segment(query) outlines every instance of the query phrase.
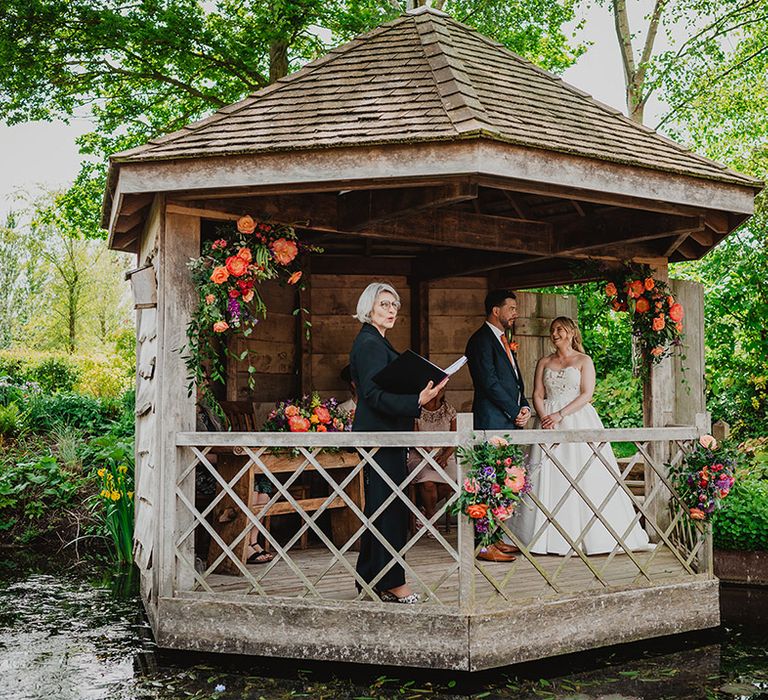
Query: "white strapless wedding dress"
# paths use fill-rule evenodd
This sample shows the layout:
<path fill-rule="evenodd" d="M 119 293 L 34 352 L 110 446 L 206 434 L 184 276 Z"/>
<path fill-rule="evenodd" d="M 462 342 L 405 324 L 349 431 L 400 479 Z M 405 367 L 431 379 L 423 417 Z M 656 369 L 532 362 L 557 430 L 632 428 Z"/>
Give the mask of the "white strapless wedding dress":
<path fill-rule="evenodd" d="M 553 517 L 575 542 L 593 516 L 593 512 L 540 447 L 533 445 L 527 459 L 533 492 L 548 511 L 552 512 L 567 491 L 569 495 Z M 601 511 L 606 521 L 634 552 L 653 548 L 647 535 L 638 522 L 627 532 L 636 514 L 630 498 L 619 486 L 608 501 L 602 504 L 617 481 L 607 470 L 606 465 L 595 456 L 592 463 L 576 483 L 595 506 L 602 506 Z M 566 555 L 571 549 L 570 545 L 529 498 L 525 498 L 515 517 L 507 523 L 532 553 Z M 581 372 L 577 367 L 569 367 L 563 370 L 544 369 L 543 380 L 546 393 L 545 408 L 547 414 L 554 413 L 575 399 L 580 393 Z M 566 443 L 551 448 L 551 452 L 574 480 L 593 453 L 586 443 Z M 588 554 L 610 553 L 617 545 L 617 541 L 596 517 L 581 542 L 581 550 Z M 559 430 L 603 429 L 603 424 L 592 405 L 588 404 L 579 410 L 565 417 L 558 426 Z M 614 474 L 619 474 L 620 470 L 609 442 L 600 450 Z M 619 553 L 625 552 L 619 547 Z"/>

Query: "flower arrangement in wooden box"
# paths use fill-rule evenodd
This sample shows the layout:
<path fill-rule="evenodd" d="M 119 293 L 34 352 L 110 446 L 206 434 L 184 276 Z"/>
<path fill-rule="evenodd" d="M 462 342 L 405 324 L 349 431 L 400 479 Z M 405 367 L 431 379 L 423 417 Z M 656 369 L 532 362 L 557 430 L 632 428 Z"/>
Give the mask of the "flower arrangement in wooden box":
<path fill-rule="evenodd" d="M 298 398 L 279 402 L 270 413 L 263 427 L 263 431 L 278 432 L 341 432 L 351 430 L 352 412 L 348 413 L 340 410 L 338 402 L 334 397 L 322 401 L 317 393 Z"/>

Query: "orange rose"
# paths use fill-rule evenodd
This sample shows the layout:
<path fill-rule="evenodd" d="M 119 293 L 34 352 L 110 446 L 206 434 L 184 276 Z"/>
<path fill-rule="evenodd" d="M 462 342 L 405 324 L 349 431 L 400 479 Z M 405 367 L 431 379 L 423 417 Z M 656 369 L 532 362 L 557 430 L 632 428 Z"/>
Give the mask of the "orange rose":
<path fill-rule="evenodd" d="M 207 294 L 205 298 L 206 303 L 210 305 L 210 304 L 214 303 L 216 297 L 212 294 Z"/>
<path fill-rule="evenodd" d="M 303 273 L 301 272 L 303 271 L 297 271 L 292 274 L 291 275 L 288 280 L 288 284 L 293 285 L 297 283 L 301 278 Z"/>
<path fill-rule="evenodd" d="M 252 254 L 250 249 L 246 247 L 247 248 L 240 248 L 237 253 L 237 257 L 241 258 L 243 260 L 248 263 L 252 261 Z"/>
<path fill-rule="evenodd" d="M 629 285 L 628 293 L 631 298 L 637 298 L 641 296 L 645 288 L 643 282 L 639 280 L 634 280 Z"/>
<path fill-rule="evenodd" d="M 310 427 L 310 423 L 307 419 L 302 416 L 294 416 L 289 419 L 288 424 L 291 432 L 308 432 Z"/>
<path fill-rule="evenodd" d="M 706 514 L 698 508 L 690 508 L 689 513 L 691 518 L 695 520 L 703 520 L 706 518 Z"/>
<path fill-rule="evenodd" d="M 223 321 L 219 321 L 213 324 L 213 330 L 217 333 L 222 333 L 228 330 L 229 326 L 227 322 Z"/>
<path fill-rule="evenodd" d="M 222 284 L 228 279 L 229 275 L 227 268 L 222 266 L 219 266 L 214 268 L 210 278 L 214 283 L 218 284 Z"/>
<path fill-rule="evenodd" d="M 256 227 L 254 220 L 250 216 L 246 215 L 237 220 L 237 229 L 240 233 L 247 234 L 251 234 L 255 231 Z"/>
<path fill-rule="evenodd" d="M 329 412 L 327 408 L 323 406 L 319 406 L 314 409 L 314 413 L 317 417 L 321 423 L 326 424 L 331 421 L 331 417 Z"/>
<path fill-rule="evenodd" d="M 636 312 L 641 313 L 647 313 L 650 309 L 650 304 L 645 297 L 642 297 L 637 300 L 636 305 Z"/>
<path fill-rule="evenodd" d="M 664 329 L 666 324 L 664 317 L 660 315 L 654 318 L 653 322 L 652 327 L 654 331 L 659 332 Z"/>
<path fill-rule="evenodd" d="M 683 331 L 683 324 L 679 322 L 675 324 L 675 326 L 678 332 L 682 333 Z"/>
<path fill-rule="evenodd" d="M 669 295 L 668 297 L 667 295 L 667 302 L 670 307 L 674 305 L 675 301 L 673 296 Z"/>
<path fill-rule="evenodd" d="M 327 428 L 325 425 L 321 424 L 319 424 L 316 429 L 317 432 L 327 432 Z"/>
<path fill-rule="evenodd" d="M 248 263 L 238 256 L 230 256 L 226 261 L 226 270 L 233 276 L 238 277 L 242 275 L 247 271 Z"/>
<path fill-rule="evenodd" d="M 651 351 L 651 355 L 658 357 L 664 353 L 664 348 L 660 346 L 656 346 L 658 347 L 654 347 Z"/>
<path fill-rule="evenodd" d="M 485 504 L 475 504 L 468 506 L 467 513 L 472 519 L 477 519 L 485 517 L 488 509 L 488 506 Z"/>
<path fill-rule="evenodd" d="M 614 283 L 613 282 L 609 282 L 606 286 L 605 288 L 605 292 L 607 296 L 612 297 L 617 295 L 617 289 Z"/>
<path fill-rule="evenodd" d="M 285 410 L 285 415 L 290 418 L 291 417 L 297 416 L 301 413 L 300 412 L 299 408 L 293 405 L 289 405 Z"/>
<path fill-rule="evenodd" d="M 294 241 L 283 238 L 279 238 L 271 243 L 271 249 L 277 262 L 282 265 L 287 265 L 291 263 L 297 255 L 298 251 L 297 245 Z"/>
<path fill-rule="evenodd" d="M 650 290 L 654 289 L 655 285 L 655 283 L 654 279 L 649 277 L 644 280 L 644 287 L 646 290 Z"/>
<path fill-rule="evenodd" d="M 679 322 L 683 320 L 684 314 L 684 310 L 681 304 L 676 303 L 671 306 L 669 313 L 670 318 L 674 321 Z"/>

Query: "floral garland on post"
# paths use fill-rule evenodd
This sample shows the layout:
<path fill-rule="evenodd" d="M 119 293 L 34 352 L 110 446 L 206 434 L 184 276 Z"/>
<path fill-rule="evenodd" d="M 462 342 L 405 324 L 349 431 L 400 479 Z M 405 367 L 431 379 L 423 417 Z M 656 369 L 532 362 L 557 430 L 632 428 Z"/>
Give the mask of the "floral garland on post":
<path fill-rule="evenodd" d="M 691 519 L 705 522 L 721 506 L 721 502 L 729 493 L 735 482 L 736 457 L 727 450 L 718 450 L 718 443 L 712 435 L 703 435 L 690 452 L 686 454 L 679 464 L 669 467 L 671 481 L 683 502 L 688 508 L 688 513 Z"/>
<path fill-rule="evenodd" d="M 511 517 L 517 504 L 531 488 L 526 469 L 522 465 L 522 452 L 519 447 L 510 444 L 503 438 L 495 437 L 486 442 L 481 442 L 471 446 L 458 448 L 458 455 L 465 468 L 465 478 L 458 498 L 452 506 L 453 514 L 462 513 L 473 521 L 476 541 L 484 548 L 500 539 L 499 524 Z"/>
<path fill-rule="evenodd" d="M 653 277 L 650 266 L 645 265 L 627 265 L 623 273 L 605 285 L 605 294 L 612 309 L 617 312 L 630 312 L 632 323 L 632 333 L 638 340 L 642 361 L 641 368 L 644 374 L 648 373 L 651 366 L 660 362 L 672 353 L 674 348 L 682 347 L 684 308 L 673 297 L 666 282 Z"/>
<path fill-rule="evenodd" d="M 249 357 L 249 350 L 237 355 L 230 355 L 229 340 L 235 333 L 248 337 L 261 318 L 266 318 L 267 307 L 257 288 L 264 280 L 281 279 L 293 286 L 301 280 L 300 255 L 306 252 L 322 252 L 321 248 L 301 243 L 291 226 L 256 221 L 250 216 L 244 216 L 237 220 L 235 227 L 229 226 L 219 229 L 217 239 L 204 242 L 201 256 L 187 263 L 198 295 L 198 302 L 187 328 L 186 366 L 189 372 L 189 395 L 193 392 L 196 383 L 203 396 L 214 410 L 220 411 L 210 387 L 212 382 L 224 383 L 226 379 L 222 356 L 232 356 L 241 361 Z M 249 383 L 252 389 L 256 368 L 248 363 Z"/>

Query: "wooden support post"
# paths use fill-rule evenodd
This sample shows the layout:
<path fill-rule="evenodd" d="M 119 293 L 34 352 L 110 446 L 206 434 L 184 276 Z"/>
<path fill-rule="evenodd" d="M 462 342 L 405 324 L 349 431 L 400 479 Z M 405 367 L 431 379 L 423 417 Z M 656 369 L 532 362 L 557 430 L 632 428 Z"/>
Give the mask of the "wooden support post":
<path fill-rule="evenodd" d="M 653 365 L 643 383 L 643 419 L 645 427 L 662 428 L 672 423 L 673 394 L 672 389 L 672 358 L 666 358 L 659 363 Z M 661 527 L 666 528 L 670 521 L 668 510 L 669 494 L 662 489 L 652 501 L 647 504 L 647 511 Z M 669 446 L 662 443 L 651 443 L 649 447 L 649 455 L 660 467 L 668 460 Z M 653 492 L 657 477 L 653 469 L 648 465 L 645 465 L 645 490 L 646 496 Z M 652 274 L 656 279 L 668 280 L 668 269 L 666 264 L 657 264 L 652 267 Z M 656 540 L 657 536 L 653 534 L 652 539 Z"/>
<path fill-rule="evenodd" d="M 192 515 L 185 511 L 177 510 L 176 484 L 179 473 L 191 458 L 190 448 L 176 448 L 176 433 L 194 431 L 196 420 L 196 397 L 187 395 L 187 372 L 181 348 L 187 344 L 186 329 L 197 296 L 187 268 L 182 262 L 200 255 L 200 221 L 198 217 L 166 213 L 159 244 L 160 267 L 159 275 L 158 314 L 159 318 L 157 379 L 158 383 L 157 410 L 157 436 L 160 497 L 156 524 L 156 559 L 153 566 L 159 566 L 158 597 L 171 597 L 176 590 L 191 589 L 195 556 L 193 538 L 189 537 L 181 547 L 181 553 L 190 565 L 176 566 L 175 541 L 192 521 Z M 194 504 L 194 470 L 181 486 L 188 500 Z"/>
<path fill-rule="evenodd" d="M 460 513 L 457 517 L 458 540 L 457 544 L 460 564 L 459 575 L 459 589 L 458 602 L 460 611 L 465 614 L 474 613 L 475 603 L 475 550 L 474 527 L 466 516 Z M 473 417 L 471 413 L 458 413 L 457 418 L 457 440 L 459 445 L 466 446 L 473 440 Z M 459 458 L 457 476 L 459 485 L 463 484 L 465 467 Z"/>
<path fill-rule="evenodd" d="M 304 274 L 301 280 L 297 299 L 299 311 L 297 317 L 298 347 L 301 355 L 297 358 L 301 395 L 309 394 L 314 388 L 312 374 L 312 343 L 311 326 L 306 326 L 305 322 L 311 323 L 312 319 L 311 312 L 311 288 L 312 284 L 311 263 L 312 258 L 308 257 L 304 266 Z M 305 315 L 304 309 L 308 310 Z"/>

